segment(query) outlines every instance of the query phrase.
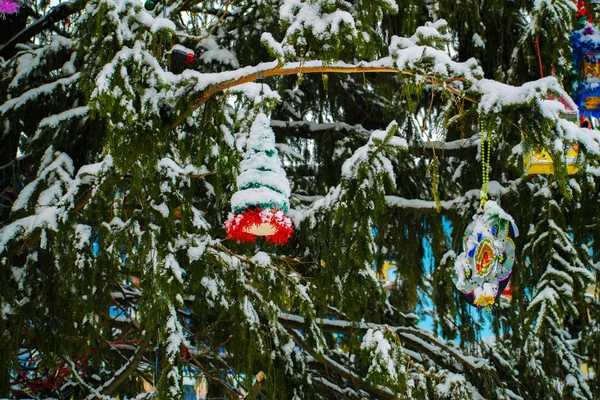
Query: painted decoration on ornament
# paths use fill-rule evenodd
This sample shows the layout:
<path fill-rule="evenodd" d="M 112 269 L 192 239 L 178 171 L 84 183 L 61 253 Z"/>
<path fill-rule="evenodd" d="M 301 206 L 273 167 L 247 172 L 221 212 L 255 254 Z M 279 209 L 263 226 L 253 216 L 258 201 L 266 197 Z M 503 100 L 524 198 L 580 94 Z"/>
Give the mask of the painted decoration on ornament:
<path fill-rule="evenodd" d="M 508 284 L 515 258 L 515 244 L 509 235 L 512 229 L 514 236 L 518 236 L 518 230 L 512 217 L 508 214 L 494 201 L 487 201 L 483 209 L 483 213 L 476 214 L 464 233 L 463 252 L 457 257 L 454 267 L 455 272 L 454 283 L 458 290 L 462 292 L 467 302 L 478 307 L 491 307 L 502 293 Z"/>
<path fill-rule="evenodd" d="M 527 154 L 524 159 L 524 167 L 526 175 L 543 174 L 554 174 L 554 165 L 551 155 L 542 148 L 540 148 Z M 574 174 L 578 172 L 577 161 L 579 150 L 579 145 L 576 144 L 568 146 L 565 157 L 565 161 L 567 165 L 567 173 L 570 175 Z"/>
<path fill-rule="evenodd" d="M 589 23 L 581 29 L 574 31 L 571 38 L 571 44 L 573 52 L 573 66 L 578 75 L 579 79 L 576 88 L 574 99 L 578 105 L 581 115 L 599 118 L 600 116 L 600 32 Z"/>
<path fill-rule="evenodd" d="M 290 186 L 275 147 L 275 136 L 270 126 L 270 122 L 265 114 L 259 113 L 252 125 L 247 143 L 247 149 L 244 160 L 240 164 L 241 172 L 237 179 L 238 190 L 231 198 L 232 210 L 225 224 L 228 238 L 241 242 L 253 242 L 257 236 L 265 237 L 266 241 L 272 243 L 280 245 L 288 242 L 293 232 L 293 223 L 287 214 L 289 207 Z"/>
<path fill-rule="evenodd" d="M 0 14 L 2 14 L 2 16 L 7 15 L 16 14 L 20 7 L 20 3 L 10 0 L 0 0 Z"/>
<path fill-rule="evenodd" d="M 552 158 L 548 152 L 543 148 L 539 148 L 530 152 L 524 156 L 524 170 L 527 175 L 540 174 L 554 174 L 554 163 Z M 548 95 L 548 100 L 561 103 L 565 110 L 561 113 L 561 117 L 576 124 L 580 123 L 579 114 L 576 106 L 569 98 L 561 98 L 557 99 Z M 565 160 L 567 167 L 567 173 L 571 175 L 578 172 L 577 160 L 579 155 L 579 145 L 573 144 L 567 147 L 565 155 Z"/>

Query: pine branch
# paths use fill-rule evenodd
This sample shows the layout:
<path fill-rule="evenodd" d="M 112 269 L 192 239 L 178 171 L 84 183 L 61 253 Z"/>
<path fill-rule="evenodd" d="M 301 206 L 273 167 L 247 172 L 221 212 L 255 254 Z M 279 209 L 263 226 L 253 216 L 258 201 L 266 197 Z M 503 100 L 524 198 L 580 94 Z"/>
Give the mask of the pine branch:
<path fill-rule="evenodd" d="M 436 359 L 442 359 L 442 354 L 437 351 L 442 351 L 453 358 L 465 367 L 478 373 L 492 371 L 494 368 L 489 364 L 487 359 L 465 356 L 457 350 L 447 345 L 444 341 L 417 328 L 413 327 L 405 327 L 397 326 L 393 327 L 385 326 L 386 329 L 389 329 L 397 333 L 407 348 L 411 348 L 421 353 L 425 353 Z M 318 318 L 315 321 L 322 331 L 342 333 L 346 335 L 356 334 L 358 332 L 365 332 L 369 329 L 380 328 L 384 328 L 384 326 L 373 323 L 355 323 L 337 320 L 330 320 Z M 291 329 L 302 329 L 306 327 L 304 318 L 296 315 L 284 313 L 279 313 L 279 323 Z"/>
<path fill-rule="evenodd" d="M 44 30 L 52 26 L 56 22 L 67 19 L 71 15 L 82 10 L 86 6 L 86 1 L 73 1 L 71 2 L 63 3 L 53 7 L 51 11 L 43 17 L 28 26 L 4 44 L 0 46 L 0 57 L 7 58 L 11 51 L 12 52 L 16 45 L 27 41 L 32 37 L 40 33 Z"/>
<path fill-rule="evenodd" d="M 409 70 L 399 70 L 391 66 L 386 66 L 384 61 L 362 62 L 357 64 L 335 63 L 329 65 L 322 61 L 316 60 L 307 62 L 297 62 L 282 64 L 276 61 L 266 63 L 262 63 L 255 67 L 246 67 L 230 72 L 230 74 L 238 77 L 208 85 L 205 89 L 190 100 L 191 107 L 178 118 L 168 129 L 173 129 L 187 119 L 189 115 L 208 101 L 215 95 L 220 92 L 242 84 L 273 76 L 281 76 L 319 73 L 317 74 L 334 73 L 353 74 L 358 73 L 362 74 L 369 73 L 394 73 L 409 76 L 415 76 L 415 73 Z M 467 101 L 475 103 L 479 101 L 467 96 L 457 89 L 453 88 L 450 83 L 458 81 L 464 81 L 464 78 L 451 78 L 446 81 L 441 81 L 431 76 L 426 76 L 422 78 L 428 82 L 442 87 L 457 96 Z"/>
<path fill-rule="evenodd" d="M 315 386 L 319 388 L 319 393 L 329 393 L 340 398 L 349 399 L 362 399 L 362 397 L 355 391 L 349 388 L 346 388 L 343 390 L 337 385 L 331 382 L 327 379 L 321 376 L 311 376 L 311 381 Z"/>
<path fill-rule="evenodd" d="M 370 131 L 366 129 L 361 125 L 350 125 L 342 122 L 326 123 L 316 123 L 304 120 L 300 121 L 292 121 L 272 120 L 271 125 L 278 136 L 311 139 L 315 139 L 325 134 L 333 133 L 340 135 L 340 138 L 346 135 L 352 135 L 362 140 L 366 143 L 370 136 Z M 436 141 L 428 141 L 427 143 L 411 146 L 408 149 L 413 155 L 418 156 L 433 157 L 435 153 L 437 158 L 454 157 L 465 157 L 470 154 L 474 155 L 480 142 L 478 134 L 468 138 L 448 142 Z"/>
<path fill-rule="evenodd" d="M 298 345 L 310 355 L 325 364 L 328 371 L 331 371 L 349 380 L 360 387 L 363 390 L 375 396 L 380 399 L 389 399 L 391 400 L 396 398 L 393 392 L 387 388 L 373 385 L 369 383 L 348 369 L 347 369 L 328 356 L 319 354 L 303 340 L 302 336 L 294 329 L 290 329 L 286 328 L 286 330 Z"/>
<path fill-rule="evenodd" d="M 123 368 L 118 371 L 113 378 L 105 382 L 103 386 L 97 389 L 99 391 L 104 395 L 108 395 L 120 386 L 122 382 L 130 376 L 132 372 L 134 372 L 141 361 L 143 356 L 146 351 L 153 336 L 152 329 L 151 332 L 146 334 L 140 343 L 137 351 Z"/>

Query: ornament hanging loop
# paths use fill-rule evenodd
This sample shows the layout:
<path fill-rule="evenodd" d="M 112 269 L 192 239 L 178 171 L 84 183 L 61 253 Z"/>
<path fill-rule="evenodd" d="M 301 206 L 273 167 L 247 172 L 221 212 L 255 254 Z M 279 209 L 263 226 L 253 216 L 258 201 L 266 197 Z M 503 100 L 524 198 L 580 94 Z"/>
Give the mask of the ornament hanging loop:
<path fill-rule="evenodd" d="M 263 113 L 264 113 L 264 82 L 262 82 L 263 78 L 262 72 L 259 68 L 257 71 L 257 80 L 260 80 L 261 82 L 260 97 L 260 112 Z"/>
<path fill-rule="evenodd" d="M 490 138 L 488 137 L 487 130 L 483 129 L 482 132 L 481 153 L 482 175 L 482 185 L 480 197 L 480 211 L 483 211 L 484 206 L 488 199 L 489 169 L 490 171 L 490 157 L 491 149 Z"/>

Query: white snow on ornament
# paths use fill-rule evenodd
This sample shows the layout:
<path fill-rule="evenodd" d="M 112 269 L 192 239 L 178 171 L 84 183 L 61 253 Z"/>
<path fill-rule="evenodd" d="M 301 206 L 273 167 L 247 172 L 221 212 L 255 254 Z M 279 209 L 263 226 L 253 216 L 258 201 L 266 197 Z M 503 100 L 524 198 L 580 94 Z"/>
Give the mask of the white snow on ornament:
<path fill-rule="evenodd" d="M 290 196 L 291 192 L 288 180 L 283 176 L 271 171 L 263 171 L 254 169 L 250 169 L 240 174 L 237 178 L 237 184 L 240 189 L 244 189 L 250 187 L 254 184 L 258 184 L 261 186 L 265 186 L 281 193 L 288 197 Z"/>
<path fill-rule="evenodd" d="M 237 209 L 244 209 L 249 206 L 253 205 L 270 204 L 281 208 L 288 209 L 289 207 L 289 199 L 284 195 L 266 187 L 260 187 L 258 188 L 251 188 L 238 191 L 233 194 L 231 200 L 232 208 Z"/>
<path fill-rule="evenodd" d="M 270 157 L 263 153 L 256 153 L 252 158 L 241 161 L 240 164 L 241 171 L 246 171 L 251 169 L 268 170 L 272 171 L 284 177 L 286 176 L 285 172 L 282 167 L 281 162 L 277 156 Z"/>
<path fill-rule="evenodd" d="M 578 41 L 582 43 L 587 43 L 591 45 L 600 44 L 600 31 L 596 30 L 593 25 L 589 23 L 587 23 L 582 29 L 582 31 L 585 30 L 587 34 L 583 34 L 578 37 Z"/>
<path fill-rule="evenodd" d="M 466 278 L 466 271 L 471 269 L 470 266 L 469 259 L 466 252 L 462 252 L 455 260 L 454 268 L 456 279 L 455 284 L 458 290 L 464 293 L 470 293 L 471 289 L 465 280 Z"/>
<path fill-rule="evenodd" d="M 507 213 L 494 201 L 487 201 L 484 207 L 484 211 L 486 215 L 494 216 L 510 222 L 513 228 L 515 237 L 519 236 L 519 232 L 515 222 L 512 216 Z"/>

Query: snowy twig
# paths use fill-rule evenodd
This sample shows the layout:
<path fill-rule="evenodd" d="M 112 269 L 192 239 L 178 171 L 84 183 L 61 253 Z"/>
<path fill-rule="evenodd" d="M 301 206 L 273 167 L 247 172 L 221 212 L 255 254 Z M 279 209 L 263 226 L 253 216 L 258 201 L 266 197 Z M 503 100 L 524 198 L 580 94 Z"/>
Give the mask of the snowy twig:
<path fill-rule="evenodd" d="M 254 67 L 246 67 L 230 72 L 229 76 L 237 76 L 234 78 L 214 83 L 208 86 L 191 100 L 192 105 L 186 113 L 182 113 L 180 117 L 170 128 L 174 128 L 187 119 L 190 114 L 204 104 L 215 95 L 220 92 L 242 84 L 273 76 L 281 76 L 318 73 L 341 73 L 346 74 L 363 73 L 394 73 L 409 76 L 415 76 L 415 72 L 408 70 L 400 70 L 392 65 L 391 59 L 368 62 L 362 62 L 355 64 L 349 64 L 341 62 L 328 64 L 320 60 L 305 62 L 295 62 L 283 64 L 276 62 L 265 63 Z M 460 98 L 475 103 L 479 102 L 467 96 L 447 83 L 461 81 L 465 78 L 451 78 L 443 82 L 432 76 L 427 76 L 423 79 L 433 84 L 439 85 Z"/>
<path fill-rule="evenodd" d="M 71 15 L 83 9 L 86 3 L 85 1 L 73 1 L 71 2 L 63 3 L 56 6 L 42 18 L 31 24 L 9 40 L 4 44 L 0 46 L 0 57 L 7 57 L 7 55 L 18 43 L 22 43 L 28 40 L 56 22 L 61 20 L 65 20 Z"/>
<path fill-rule="evenodd" d="M 369 329 L 389 329 L 397 333 L 403 342 L 408 347 L 416 349 L 420 352 L 426 353 L 435 358 L 443 358 L 442 351 L 451 356 L 467 368 L 474 370 L 484 370 L 488 372 L 493 370 L 486 359 L 469 356 L 464 355 L 427 331 L 413 327 L 403 327 L 399 326 L 391 327 L 373 323 L 354 323 L 346 321 L 316 318 L 315 322 L 322 330 L 348 334 L 358 331 L 366 331 Z M 305 325 L 305 319 L 300 316 L 284 313 L 279 313 L 279 322 L 283 325 L 295 329 L 302 329 Z"/>
<path fill-rule="evenodd" d="M 73 362 L 70 358 L 67 357 L 66 360 L 70 365 L 71 366 L 71 370 L 77 381 L 85 388 L 92 392 L 93 395 L 97 398 L 109 400 L 111 400 L 111 396 L 105 396 L 99 392 L 94 388 L 85 382 L 77 373 L 76 368 Z"/>
<path fill-rule="evenodd" d="M 327 369 L 332 371 L 341 376 L 348 379 L 359 386 L 362 389 L 380 399 L 394 399 L 396 398 L 393 392 L 389 388 L 378 386 L 374 386 L 363 379 L 328 356 L 319 354 L 310 346 L 306 343 L 298 331 L 294 329 L 289 329 L 284 327 L 289 334 L 293 337 L 294 341 L 308 353 L 317 360 L 319 360 L 325 364 Z"/>
<path fill-rule="evenodd" d="M 232 1 L 228 0 L 226 4 L 225 3 L 225 8 L 222 14 L 216 22 L 211 28 L 205 36 L 199 37 L 192 36 L 185 34 L 178 34 L 177 36 L 183 37 L 187 39 L 197 41 L 201 41 L 206 39 L 209 38 L 219 25 L 227 14 L 229 7 L 230 6 Z"/>
<path fill-rule="evenodd" d="M 111 393 L 126 379 L 136 370 L 145 352 L 146 351 L 153 336 L 153 332 L 150 332 L 141 340 L 137 351 L 122 368 L 118 370 L 112 378 L 104 383 L 97 391 L 100 391 L 102 394 L 107 395 Z"/>

